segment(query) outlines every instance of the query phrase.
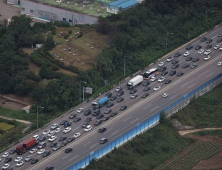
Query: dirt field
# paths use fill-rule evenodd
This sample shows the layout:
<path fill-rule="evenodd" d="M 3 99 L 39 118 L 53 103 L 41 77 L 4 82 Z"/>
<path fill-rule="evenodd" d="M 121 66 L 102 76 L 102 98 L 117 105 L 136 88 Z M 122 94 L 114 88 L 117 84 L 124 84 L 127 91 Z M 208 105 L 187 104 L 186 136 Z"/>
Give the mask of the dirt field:
<path fill-rule="evenodd" d="M 23 107 L 27 106 L 26 105 L 16 102 L 10 100 L 0 97 L 0 106 L 10 109 L 18 111 L 21 111 Z"/>

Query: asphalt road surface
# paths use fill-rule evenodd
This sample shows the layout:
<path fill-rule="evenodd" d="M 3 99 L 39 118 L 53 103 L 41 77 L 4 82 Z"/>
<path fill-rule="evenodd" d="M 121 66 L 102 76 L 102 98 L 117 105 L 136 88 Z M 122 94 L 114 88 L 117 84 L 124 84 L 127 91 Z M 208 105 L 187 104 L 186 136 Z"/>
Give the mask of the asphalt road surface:
<path fill-rule="evenodd" d="M 89 132 L 84 132 L 81 126 L 87 117 L 82 114 L 85 112 L 79 113 L 73 112 L 80 116 L 82 120 L 76 123 L 72 122 L 71 128 L 72 128 L 71 132 L 64 134 L 63 131 L 64 127 L 60 125 L 61 131 L 56 134 L 57 138 L 57 143 L 60 144 L 58 140 L 60 136 L 72 137 L 75 133 L 80 132 L 81 136 L 70 144 L 54 152 L 50 146 L 50 142 L 46 141 L 47 145 L 44 149 L 51 151 L 51 156 L 43 159 L 42 155 L 33 154 L 33 158 L 39 158 L 39 163 L 34 166 L 30 167 L 31 166 L 30 162 L 25 162 L 23 166 L 19 167 L 15 167 L 14 159 L 18 156 L 16 155 L 10 155 L 13 157 L 13 161 L 8 164 L 15 169 L 43 169 L 48 166 L 53 166 L 58 170 L 66 169 L 82 159 L 93 151 L 95 151 L 101 147 L 99 143 L 100 139 L 104 137 L 111 141 L 133 128 L 140 122 L 142 122 L 165 108 L 172 103 L 176 101 L 186 94 L 197 88 L 199 86 L 208 81 L 220 73 L 221 73 L 222 67 L 217 66 L 218 61 L 222 61 L 222 51 L 212 49 L 216 44 L 222 44 L 221 42 L 217 43 L 217 35 L 222 32 L 222 28 L 221 25 L 204 36 L 213 39 L 210 57 L 209 61 L 204 61 L 205 55 L 196 53 L 195 46 L 201 44 L 203 49 L 206 50 L 207 42 L 200 42 L 200 38 L 197 39 L 191 44 L 195 47 L 190 50 L 190 56 L 199 58 L 199 61 L 197 61 L 198 67 L 194 69 L 188 68 L 182 68 L 182 65 L 188 61 L 185 61 L 187 57 L 183 57 L 183 55 L 186 51 L 186 47 L 182 47 L 178 50 L 183 54 L 178 59 L 179 61 L 179 68 L 176 69 L 176 72 L 183 71 L 184 75 L 180 77 L 175 75 L 173 76 L 166 75 L 165 78 L 173 81 L 168 85 L 156 81 L 151 83 L 149 92 L 149 97 L 142 99 L 141 96 L 144 92 L 144 86 L 141 85 L 137 87 L 136 86 L 138 97 L 134 99 L 130 98 L 129 90 L 126 89 L 126 85 L 127 81 L 120 85 L 124 90 L 124 101 L 118 103 L 114 101 L 114 106 L 111 108 L 113 112 L 117 112 L 118 115 L 107 121 L 102 123 L 99 127 L 94 126 L 94 122 L 97 120 L 96 117 L 89 115 L 93 118 L 90 124 L 94 128 Z M 167 62 L 165 57 L 159 62 L 163 61 L 167 67 L 167 69 L 170 73 L 172 65 L 171 62 Z M 58 124 L 63 120 L 73 121 L 69 118 L 69 114 L 61 119 L 53 122 Z M 107 130 L 105 133 L 98 133 L 98 128 L 106 126 Z M 64 153 L 64 149 L 68 147 L 73 148 L 73 151 L 67 154 Z M 127 105 L 128 109 L 122 113 L 119 109 L 123 105 Z M 85 110 L 92 108 L 91 102 L 83 106 Z M 44 130 L 50 129 L 50 125 L 36 133 L 40 136 Z M 156 92 L 152 89 L 158 85 L 162 88 Z M 168 98 L 163 98 L 162 96 L 165 92 L 169 94 Z M 100 109 L 103 114 L 106 108 L 106 106 Z M 29 153 L 22 154 L 23 160 Z M 117 94 L 113 88 L 111 91 L 113 95 Z M 21 143 L 31 138 L 31 136 L 27 136 L 27 138 L 23 141 Z M 0 162 L 0 166 L 3 166 L 4 162 Z M 195 62 L 189 61 L 190 65 L 191 65 Z M 17 148 L 14 146 L 8 150 Z M 173 54 L 169 56 L 175 55 Z M 157 75 L 161 77 L 163 76 Z"/>

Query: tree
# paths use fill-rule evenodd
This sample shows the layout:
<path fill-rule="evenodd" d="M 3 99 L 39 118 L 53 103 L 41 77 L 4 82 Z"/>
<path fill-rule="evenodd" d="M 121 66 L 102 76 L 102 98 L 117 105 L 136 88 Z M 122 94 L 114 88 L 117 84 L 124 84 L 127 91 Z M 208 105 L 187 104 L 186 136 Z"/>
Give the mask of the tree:
<path fill-rule="evenodd" d="M 55 43 L 53 39 L 53 37 L 50 33 L 47 37 L 46 41 L 44 45 L 44 47 L 47 49 L 45 50 L 50 50 L 55 47 Z"/>
<path fill-rule="evenodd" d="M 46 78 L 48 73 L 49 73 L 47 67 L 44 65 L 43 64 L 40 70 L 39 69 L 39 74 L 41 77 L 42 78 Z"/>

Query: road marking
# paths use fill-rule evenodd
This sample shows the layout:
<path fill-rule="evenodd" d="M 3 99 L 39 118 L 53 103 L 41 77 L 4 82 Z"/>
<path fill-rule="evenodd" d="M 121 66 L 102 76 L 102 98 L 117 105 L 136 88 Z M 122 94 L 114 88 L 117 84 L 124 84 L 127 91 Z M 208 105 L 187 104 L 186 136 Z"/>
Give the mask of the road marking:
<path fill-rule="evenodd" d="M 182 87 L 189 83 L 189 80 L 188 82 L 182 85 L 181 87 Z"/>
<path fill-rule="evenodd" d="M 131 118 L 130 116 L 129 118 L 125 119 L 124 122 L 125 122 Z"/>
<path fill-rule="evenodd" d="M 110 129 L 104 132 L 104 134 L 110 131 L 111 130 L 113 129 L 111 127 Z"/>
<path fill-rule="evenodd" d="M 110 136 L 112 136 L 118 132 L 120 131 L 118 129 L 117 131 L 111 134 Z"/>
<path fill-rule="evenodd" d="M 138 118 L 136 119 L 129 123 L 131 123 L 131 124 L 138 120 L 140 118 Z"/>
<path fill-rule="evenodd" d="M 69 160 L 70 161 L 71 161 L 77 157 L 79 156 L 77 154 L 76 156 Z"/>
<path fill-rule="evenodd" d="M 187 88 L 190 88 L 196 84 L 195 82 L 194 84 L 193 84 Z"/>
<path fill-rule="evenodd" d="M 153 104 L 149 105 L 142 110 L 145 110 Z"/>
<path fill-rule="evenodd" d="M 90 147 L 91 149 L 98 145 L 98 143 L 95 144 Z"/>
<path fill-rule="evenodd" d="M 158 106 L 157 106 L 150 111 L 153 111 L 155 110 L 160 107 Z"/>
<path fill-rule="evenodd" d="M 206 76 L 207 77 L 208 77 L 214 74 L 214 72 L 212 72 L 212 73 Z"/>
<path fill-rule="evenodd" d="M 207 71 L 204 72 L 199 75 L 200 76 L 201 76 L 207 72 Z"/>
<path fill-rule="evenodd" d="M 85 146 L 91 143 L 93 141 L 89 141 L 89 142 L 83 145 L 84 146 Z"/>
<path fill-rule="evenodd" d="M 61 158 L 64 159 L 68 156 L 71 154 L 66 155 L 65 157 Z"/>
<path fill-rule="evenodd" d="M 177 96 L 177 94 L 172 97 L 169 99 L 171 100 Z"/>
<path fill-rule="evenodd" d="M 71 131 L 74 131 L 78 129 L 79 127 L 76 128 Z"/>

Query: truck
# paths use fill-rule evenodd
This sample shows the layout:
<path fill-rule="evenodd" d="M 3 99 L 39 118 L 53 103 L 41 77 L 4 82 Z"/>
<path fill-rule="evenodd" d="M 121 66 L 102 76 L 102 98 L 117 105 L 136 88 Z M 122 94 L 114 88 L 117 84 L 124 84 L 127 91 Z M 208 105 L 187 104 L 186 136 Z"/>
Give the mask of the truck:
<path fill-rule="evenodd" d="M 105 97 L 102 98 L 98 100 L 96 100 L 92 102 L 92 106 L 96 107 L 100 107 L 107 103 L 109 100 L 109 98 L 105 96 Z"/>
<path fill-rule="evenodd" d="M 38 143 L 38 141 L 34 138 L 32 138 L 30 139 L 22 144 L 21 144 L 16 147 L 16 151 L 17 155 L 21 155 L 25 153 L 30 149 L 37 145 Z"/>
<path fill-rule="evenodd" d="M 141 84 L 143 80 L 143 76 L 141 75 L 137 75 L 137 76 L 128 81 L 127 85 L 128 89 L 132 89 L 134 87 L 140 84 L 140 82 Z"/>

